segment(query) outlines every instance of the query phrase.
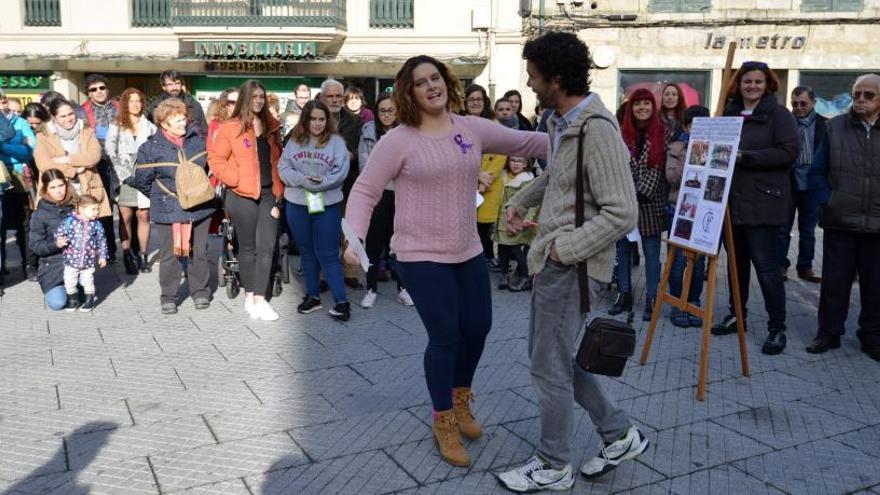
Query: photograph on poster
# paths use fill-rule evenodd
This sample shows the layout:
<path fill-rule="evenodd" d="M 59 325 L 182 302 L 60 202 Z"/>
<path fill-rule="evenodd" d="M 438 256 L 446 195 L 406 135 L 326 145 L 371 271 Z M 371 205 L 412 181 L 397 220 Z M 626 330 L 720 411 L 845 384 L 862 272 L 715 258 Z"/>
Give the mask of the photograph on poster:
<path fill-rule="evenodd" d="M 732 149 L 732 145 L 727 143 L 716 143 L 712 148 L 710 164 L 709 163 L 710 168 L 727 171 L 730 161 Z"/>
<path fill-rule="evenodd" d="M 695 218 L 699 200 L 698 194 L 692 193 L 685 193 L 681 202 L 681 205 L 678 211 L 678 215 L 691 219 Z"/>
<path fill-rule="evenodd" d="M 693 221 L 679 218 L 675 226 L 673 233 L 674 237 L 680 238 L 686 240 L 690 240 L 692 235 L 693 227 Z"/>
<path fill-rule="evenodd" d="M 699 166 L 703 166 L 706 164 L 710 142 L 707 140 L 697 140 L 691 139 L 690 145 L 688 165 Z"/>
<path fill-rule="evenodd" d="M 694 170 L 690 170 L 685 175 L 686 179 L 684 182 L 684 186 L 689 188 L 698 189 L 702 188 L 703 178 L 704 174 L 699 171 Z"/>
<path fill-rule="evenodd" d="M 706 188 L 704 194 L 704 200 L 721 203 L 725 191 L 726 177 L 718 176 L 709 176 L 706 182 Z"/>

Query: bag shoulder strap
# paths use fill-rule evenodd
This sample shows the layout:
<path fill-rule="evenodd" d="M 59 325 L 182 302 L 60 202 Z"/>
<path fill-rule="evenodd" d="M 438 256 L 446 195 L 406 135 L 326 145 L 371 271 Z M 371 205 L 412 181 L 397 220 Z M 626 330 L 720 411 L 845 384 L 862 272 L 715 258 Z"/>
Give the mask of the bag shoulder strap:
<path fill-rule="evenodd" d="M 591 118 L 589 117 L 581 124 L 578 134 L 577 156 L 576 160 L 575 209 L 575 227 L 579 228 L 585 223 L 584 184 L 583 159 L 583 142 L 585 138 L 585 127 Z M 586 260 L 577 263 L 577 269 L 580 299 L 580 309 L 582 314 L 590 313 L 591 307 L 587 264 Z"/>

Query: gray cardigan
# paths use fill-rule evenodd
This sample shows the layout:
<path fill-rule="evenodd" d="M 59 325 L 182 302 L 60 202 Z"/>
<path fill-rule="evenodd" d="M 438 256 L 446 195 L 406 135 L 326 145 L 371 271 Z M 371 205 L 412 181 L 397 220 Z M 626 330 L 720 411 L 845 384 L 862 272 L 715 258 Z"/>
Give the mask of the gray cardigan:
<path fill-rule="evenodd" d="M 615 254 L 615 242 L 635 228 L 638 216 L 638 205 L 629 164 L 630 156 L 615 119 L 596 95 L 574 123 L 565 130 L 561 139 L 555 162 L 541 175 L 513 197 L 507 206 L 514 206 L 524 218 L 528 208 L 541 205 L 536 237 L 532 243 L 528 258 L 529 271 L 534 274 L 541 271 L 550 253 L 550 247 L 553 242 L 562 263 L 568 266 L 586 259 L 590 277 L 603 282 L 609 282 L 613 271 Z M 579 228 L 575 228 L 575 183 L 579 127 L 589 118 L 586 124 L 583 150 L 585 223 Z M 551 137 L 555 131 L 554 119 L 548 119 L 548 130 Z"/>

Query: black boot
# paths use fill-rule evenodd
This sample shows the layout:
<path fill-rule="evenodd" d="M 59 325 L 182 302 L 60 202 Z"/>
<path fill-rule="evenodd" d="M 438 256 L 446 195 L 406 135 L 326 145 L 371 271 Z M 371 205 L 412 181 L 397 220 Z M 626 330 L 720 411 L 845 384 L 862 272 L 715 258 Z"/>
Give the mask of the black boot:
<path fill-rule="evenodd" d="M 90 312 L 95 306 L 96 298 L 95 294 L 86 294 L 84 300 L 83 304 L 80 306 L 79 311 L 84 312 Z"/>
<path fill-rule="evenodd" d="M 67 294 L 67 300 L 65 308 L 66 311 L 75 311 L 79 305 L 79 293 L 74 293 L 72 294 Z"/>
<path fill-rule="evenodd" d="M 762 349 L 762 353 L 769 355 L 776 355 L 781 353 L 786 348 L 786 338 L 784 330 L 770 329 L 768 336 L 763 345 Z"/>
<path fill-rule="evenodd" d="M 141 273 L 151 273 L 152 269 L 150 264 L 148 260 L 147 254 L 141 253 L 138 257 L 138 268 Z"/>
<path fill-rule="evenodd" d="M 138 262 L 133 253 L 129 250 L 125 250 L 123 253 L 123 263 L 125 268 L 125 272 L 129 275 L 136 275 L 139 271 Z"/>
<path fill-rule="evenodd" d="M 498 286 L 498 290 L 507 290 L 509 286 L 509 274 L 505 273 L 501 273 L 499 280 Z"/>
<path fill-rule="evenodd" d="M 646 299 L 645 306 L 643 314 L 643 321 L 649 321 L 652 319 L 654 306 L 656 301 L 656 297 L 647 297 Z"/>
<path fill-rule="evenodd" d="M 614 316 L 618 315 L 625 312 L 632 312 L 633 299 L 631 293 L 619 293 L 617 298 L 614 304 L 607 314 Z"/>

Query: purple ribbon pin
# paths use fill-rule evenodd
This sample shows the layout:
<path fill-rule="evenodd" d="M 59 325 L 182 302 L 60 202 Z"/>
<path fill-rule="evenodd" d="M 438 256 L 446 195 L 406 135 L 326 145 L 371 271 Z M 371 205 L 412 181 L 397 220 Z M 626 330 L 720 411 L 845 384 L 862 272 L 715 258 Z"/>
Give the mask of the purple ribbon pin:
<path fill-rule="evenodd" d="M 243 141 L 246 148 L 249 149 L 251 146 L 251 144 L 248 138 L 244 138 L 244 141 Z"/>
<path fill-rule="evenodd" d="M 454 141 L 460 148 L 463 154 L 467 154 L 467 153 L 473 146 L 473 144 L 465 143 L 463 138 L 461 134 L 456 134 L 454 137 Z"/>

